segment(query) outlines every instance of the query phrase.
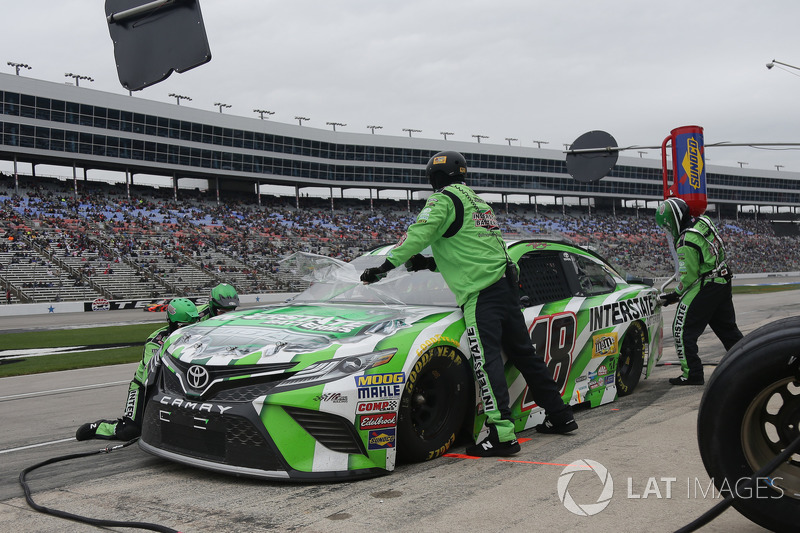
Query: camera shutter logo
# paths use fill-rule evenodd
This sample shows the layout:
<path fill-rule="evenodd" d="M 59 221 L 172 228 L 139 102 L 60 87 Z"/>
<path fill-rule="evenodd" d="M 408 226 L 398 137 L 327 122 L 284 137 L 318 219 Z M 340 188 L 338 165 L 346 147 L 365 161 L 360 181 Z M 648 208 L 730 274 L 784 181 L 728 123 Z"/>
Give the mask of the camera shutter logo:
<path fill-rule="evenodd" d="M 188 384 L 194 389 L 201 389 L 208 383 L 209 375 L 207 371 L 203 366 L 193 365 L 188 369 L 187 376 Z"/>
<path fill-rule="evenodd" d="M 595 461 L 588 459 L 582 459 L 571 463 L 564 468 L 558 480 L 557 486 L 557 490 L 559 498 L 567 510 L 579 516 L 591 516 L 599 513 L 607 507 L 613 495 L 613 480 L 607 469 L 601 464 Z M 598 477 L 603 484 L 602 492 L 595 503 L 579 504 L 572 498 L 568 490 L 568 486 L 575 472 L 579 471 L 583 471 L 589 467 Z"/>

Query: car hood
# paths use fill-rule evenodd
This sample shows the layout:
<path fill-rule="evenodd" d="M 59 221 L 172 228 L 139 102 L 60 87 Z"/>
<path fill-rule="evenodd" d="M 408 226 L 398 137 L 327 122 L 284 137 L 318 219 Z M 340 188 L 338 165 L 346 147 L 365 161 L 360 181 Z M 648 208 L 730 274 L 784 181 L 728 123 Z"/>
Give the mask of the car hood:
<path fill-rule="evenodd" d="M 413 324 L 429 316 L 433 320 L 458 311 L 454 308 L 415 306 L 388 306 L 333 304 L 312 304 L 284 305 L 238 311 L 222 315 L 181 329 L 172 334 L 164 344 L 164 354 L 188 364 L 215 366 L 250 365 L 285 363 L 308 363 L 334 357 L 340 353 L 346 355 L 375 349 L 379 342 L 401 330 L 414 329 Z M 305 365 L 300 365 L 293 369 L 298 370 Z"/>

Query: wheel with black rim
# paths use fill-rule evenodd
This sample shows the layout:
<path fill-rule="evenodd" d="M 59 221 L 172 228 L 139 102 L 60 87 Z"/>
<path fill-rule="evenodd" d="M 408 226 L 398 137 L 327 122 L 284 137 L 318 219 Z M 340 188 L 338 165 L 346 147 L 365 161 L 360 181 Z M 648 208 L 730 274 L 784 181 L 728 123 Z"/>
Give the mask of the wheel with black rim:
<path fill-rule="evenodd" d="M 644 362 L 647 356 L 647 336 L 646 329 L 643 323 L 637 321 L 631 324 L 625 334 L 620 351 L 616 372 L 616 381 L 617 391 L 619 396 L 625 396 L 631 394 L 639 383 L 642 373 Z"/>
<path fill-rule="evenodd" d="M 729 351 L 711 376 L 700 404 L 698 419 L 698 443 L 705 468 L 722 494 L 734 496 L 733 505 L 738 511 L 756 523 L 773 531 L 798 531 L 800 512 L 800 452 L 794 454 L 767 477 L 758 480 L 753 489 L 743 489 L 745 480 L 764 467 L 800 435 L 800 317 L 794 317 L 769 324 L 750 333 Z"/>
<path fill-rule="evenodd" d="M 466 419 L 472 412 L 472 396 L 474 387 L 470 368 L 463 356 L 452 346 L 435 346 L 421 355 L 408 375 L 400 404 L 397 426 L 397 453 L 400 460 L 406 462 L 420 462 L 444 455 L 456 440 Z"/>

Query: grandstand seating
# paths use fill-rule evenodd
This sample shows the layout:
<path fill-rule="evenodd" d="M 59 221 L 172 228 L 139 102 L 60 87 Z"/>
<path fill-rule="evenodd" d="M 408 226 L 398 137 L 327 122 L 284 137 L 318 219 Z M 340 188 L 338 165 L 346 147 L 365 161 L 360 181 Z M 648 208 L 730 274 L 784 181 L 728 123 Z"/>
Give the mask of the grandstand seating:
<path fill-rule="evenodd" d="M 349 260 L 376 245 L 397 241 L 422 207 L 423 201 L 373 201 L 374 211 L 368 201 L 338 199 L 333 210 L 329 200 L 304 198 L 300 209 L 284 199 L 264 196 L 263 206 L 246 197 L 210 198 L 197 191 L 180 191 L 179 201 L 174 201 L 172 190 L 133 186 L 130 199 L 123 188 L 96 182 L 80 182 L 77 201 L 71 183 L 48 178 L 21 177 L 18 195 L 9 176 L 0 176 L 0 286 L 10 288 L 12 300 L 26 302 L 107 299 L 141 299 L 179 296 L 204 296 L 218 282 L 232 283 L 242 294 L 298 290 L 307 284 L 297 276 L 281 270 L 280 259 L 298 250 Z M 673 267 L 663 231 L 656 227 L 651 212 L 586 213 L 585 208 L 552 211 L 528 205 L 496 206 L 497 217 L 507 238 L 523 238 L 539 234 L 559 234 L 594 249 L 633 275 L 652 277 L 671 275 Z M 719 222 L 734 272 L 800 271 L 800 236 L 777 236 L 767 221 L 746 218 Z"/>

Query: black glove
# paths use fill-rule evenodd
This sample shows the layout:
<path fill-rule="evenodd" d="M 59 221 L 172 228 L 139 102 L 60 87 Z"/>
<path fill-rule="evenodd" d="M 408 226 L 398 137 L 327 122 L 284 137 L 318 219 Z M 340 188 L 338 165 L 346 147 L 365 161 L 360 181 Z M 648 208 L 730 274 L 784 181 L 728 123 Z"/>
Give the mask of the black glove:
<path fill-rule="evenodd" d="M 366 284 L 377 282 L 385 277 L 387 272 L 395 267 L 388 260 L 378 267 L 367 268 L 360 276 L 360 280 Z"/>
<path fill-rule="evenodd" d="M 661 302 L 662 306 L 666 307 L 667 306 L 675 303 L 679 301 L 681 297 L 677 292 L 673 292 L 669 293 L 665 293 L 658 295 Z"/>
<path fill-rule="evenodd" d="M 435 271 L 436 267 L 435 261 L 433 257 L 427 257 L 420 254 L 414 254 L 405 264 L 408 271 L 414 272 L 426 269 L 433 271 Z"/>

